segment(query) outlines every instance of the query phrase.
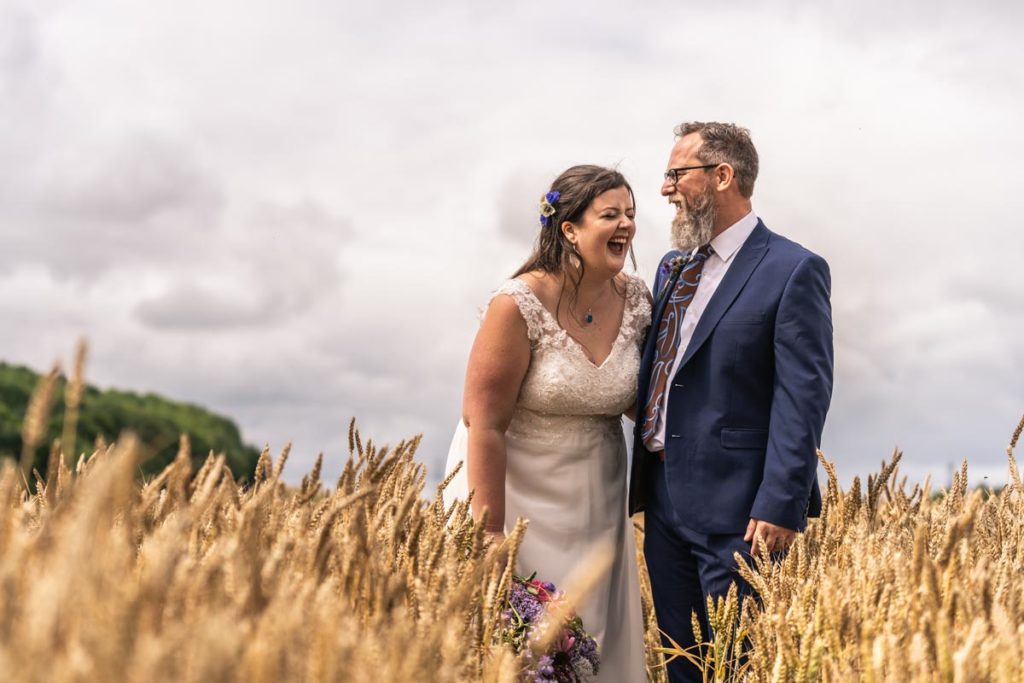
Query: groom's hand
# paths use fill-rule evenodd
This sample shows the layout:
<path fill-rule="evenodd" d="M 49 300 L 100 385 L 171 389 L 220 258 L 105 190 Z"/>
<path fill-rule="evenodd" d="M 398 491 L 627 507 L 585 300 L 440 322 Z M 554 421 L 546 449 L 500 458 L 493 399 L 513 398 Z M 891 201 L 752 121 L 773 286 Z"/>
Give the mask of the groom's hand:
<path fill-rule="evenodd" d="M 786 551 L 798 532 L 794 530 L 779 526 L 766 521 L 751 518 L 744 536 L 744 541 L 752 543 L 751 555 L 756 556 L 759 552 L 762 544 L 769 553 L 780 553 Z"/>

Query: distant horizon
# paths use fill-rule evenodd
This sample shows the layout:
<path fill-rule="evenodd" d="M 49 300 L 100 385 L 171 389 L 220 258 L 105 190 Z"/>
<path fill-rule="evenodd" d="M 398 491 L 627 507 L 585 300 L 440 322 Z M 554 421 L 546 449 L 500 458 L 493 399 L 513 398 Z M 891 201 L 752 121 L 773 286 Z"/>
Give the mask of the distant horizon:
<path fill-rule="evenodd" d="M 86 377 L 86 385 L 105 391 L 114 391 L 141 396 L 152 395 L 203 410 L 217 417 L 225 419 L 238 426 L 239 422 L 233 415 L 219 411 L 201 403 L 184 400 L 158 392 L 139 389 L 128 389 L 116 386 L 102 386 L 91 381 Z M 961 463 L 948 462 L 946 466 L 945 479 L 941 482 L 936 481 L 936 473 L 928 473 L 919 479 L 907 479 L 910 484 L 923 484 L 930 477 L 933 491 L 947 487 L 952 483 L 954 473 L 960 470 Z M 994 489 L 1001 488 L 1009 483 L 1009 467 L 1007 462 L 1006 479 L 990 479 L 990 475 L 972 476 L 973 468 L 968 459 L 968 476 L 971 487 L 987 486 Z M 444 458 L 436 463 L 425 462 L 417 451 L 417 460 L 427 466 L 427 489 L 425 493 L 430 493 L 429 488 L 438 484 L 444 477 Z M 369 439 L 379 446 L 395 447 L 400 441 L 408 441 L 418 435 L 413 434 L 393 439 L 380 439 L 378 435 L 366 433 L 359 426 L 359 422 L 356 417 L 356 426 L 365 444 Z M 268 447 L 271 458 L 276 459 L 288 442 L 281 444 L 275 451 L 268 442 L 253 441 L 243 433 L 243 444 L 260 451 Z M 312 461 L 308 471 L 286 470 L 283 474 L 284 482 L 296 486 L 313 467 Z M 0 359 L 0 365 L 28 370 L 41 376 L 49 371 Z M 867 485 L 866 475 L 854 474 L 847 481 L 840 478 L 839 483 L 845 490 L 852 486 L 854 477 L 860 477 L 862 485 Z M 632 422 L 624 417 L 623 424 L 630 460 L 632 455 L 629 437 Z M 875 474 L 881 470 L 881 463 L 891 460 L 893 451 L 888 456 L 879 459 L 880 466 L 866 474 Z M 819 482 L 827 482 L 827 474 L 819 464 L 818 471 Z M 348 457 L 347 449 L 336 456 L 341 460 Z M 325 463 L 332 459 L 333 454 L 324 453 Z M 1006 440 L 1008 446 L 1014 431 L 1012 427 Z M 830 459 L 828 453 L 824 452 L 825 458 Z M 1018 467 L 1023 464 L 1018 459 Z"/>

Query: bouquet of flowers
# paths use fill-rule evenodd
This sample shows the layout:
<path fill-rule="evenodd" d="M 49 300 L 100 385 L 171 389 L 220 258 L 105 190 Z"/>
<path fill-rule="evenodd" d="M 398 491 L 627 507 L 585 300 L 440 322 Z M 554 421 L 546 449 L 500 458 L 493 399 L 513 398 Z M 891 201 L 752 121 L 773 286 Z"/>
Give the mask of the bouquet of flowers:
<path fill-rule="evenodd" d="M 525 653 L 527 664 L 524 678 L 535 683 L 586 683 L 595 679 L 599 668 L 599 656 L 597 642 L 584 630 L 582 620 L 573 613 L 559 626 L 560 631 L 547 651 L 538 652 L 536 648 L 541 629 L 541 623 L 547 614 L 565 598 L 552 583 L 536 580 L 534 574 L 528 578 L 514 576 L 503 615 L 503 621 L 497 635 L 500 641 L 509 643 L 516 652 Z"/>

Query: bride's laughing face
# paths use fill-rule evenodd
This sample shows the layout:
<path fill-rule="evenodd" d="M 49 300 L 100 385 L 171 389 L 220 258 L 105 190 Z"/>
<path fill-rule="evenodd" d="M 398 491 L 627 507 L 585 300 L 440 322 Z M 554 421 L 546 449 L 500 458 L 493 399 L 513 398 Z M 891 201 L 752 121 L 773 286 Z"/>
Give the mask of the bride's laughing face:
<path fill-rule="evenodd" d="M 596 275 L 601 274 L 612 277 L 622 270 L 636 230 L 633 198 L 626 187 L 618 187 L 607 191 L 597 196 L 586 209 L 578 224 L 564 223 L 562 228 L 568 238 L 573 241 L 588 273 Z"/>

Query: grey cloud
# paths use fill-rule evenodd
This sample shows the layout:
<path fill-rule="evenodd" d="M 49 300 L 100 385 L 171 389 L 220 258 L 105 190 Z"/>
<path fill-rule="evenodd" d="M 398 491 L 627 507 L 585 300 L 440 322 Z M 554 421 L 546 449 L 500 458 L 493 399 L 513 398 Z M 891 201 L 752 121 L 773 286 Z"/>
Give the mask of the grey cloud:
<path fill-rule="evenodd" d="M 508 175 L 497 194 L 497 225 L 499 233 L 516 245 L 523 248 L 525 260 L 527 250 L 534 244 L 539 231 L 538 210 L 539 199 L 547 190 L 553 177 L 547 178 L 535 171 L 521 170 Z"/>
<path fill-rule="evenodd" d="M 69 221 L 78 219 L 97 220 L 125 232 L 135 230 L 160 215 L 178 215 L 203 223 L 216 216 L 223 203 L 219 182 L 202 167 L 189 142 L 155 134 L 138 133 L 114 140 L 97 140 L 85 147 L 46 155 L 36 174 L 37 190 L 33 208 L 53 211 Z"/>
<path fill-rule="evenodd" d="M 59 71 L 43 52 L 38 21 L 28 8 L 5 3 L 0 6 L 0 100 L 3 104 L 0 110 L 0 206 L 21 197 L 24 189 L 20 181 L 46 143 L 46 135 L 42 132 L 50 123 L 53 113 L 53 94 L 59 80 Z"/>
<path fill-rule="evenodd" d="M 956 290 L 945 291 L 939 275 L 923 275 L 924 282 L 935 283 L 935 293 L 926 286 L 915 292 L 901 286 L 899 296 L 892 296 L 893 289 L 879 288 L 865 292 L 833 291 L 836 332 L 836 374 L 834 399 L 822 444 L 826 454 L 837 462 L 839 473 L 847 480 L 897 445 L 905 450 L 904 471 L 917 480 L 932 472 L 942 481 L 946 465 L 966 457 L 986 474 L 1003 480 L 1006 471 L 999 469 L 1006 438 L 1024 408 L 1024 367 L 1018 341 L 1024 326 L 1019 310 L 1007 316 L 990 302 Z"/>
<path fill-rule="evenodd" d="M 0 7 L 0 87 L 3 87 L 5 94 L 11 94 L 19 80 L 38 64 L 40 54 L 35 34 L 35 25 L 30 15 L 18 7 Z"/>
<path fill-rule="evenodd" d="M 0 125 L 0 222 L 4 238 L 0 256 L 0 274 L 39 263 L 58 276 L 93 282 L 110 268 L 176 262 L 189 256 L 180 236 L 207 229 L 219 220 L 224 195 L 218 179 L 200 157 L 200 144 L 187 133 L 160 129 L 137 121 L 110 127 L 83 98 L 103 87 L 99 82 L 77 90 L 72 75 L 78 65 L 61 61 L 61 43 L 44 40 L 53 17 L 46 4 L 9 2 L 0 7 Z"/>
<path fill-rule="evenodd" d="M 43 149 L 19 177 L 16 197 L 9 196 L 0 208 L 0 222 L 10 227 L 5 236 L 5 248 L 0 256 L 0 273 L 31 263 L 43 264 L 59 276 L 92 281 L 101 273 L 114 266 L 180 263 L 193 257 L 192 246 L 219 220 L 223 201 L 219 183 L 194 157 L 186 143 L 154 135 L 136 135 L 114 140 L 90 140 L 58 149 Z"/>
<path fill-rule="evenodd" d="M 771 13 L 812 30 L 824 26 L 845 40 L 888 45 L 897 33 L 918 38 L 924 33 L 954 29 L 962 31 L 1008 23 L 1019 22 L 1024 13 L 1020 7 L 997 0 L 982 0 L 969 5 L 953 0 L 942 0 L 928 3 L 916 2 L 895 3 L 884 0 L 866 0 L 856 3 L 847 3 L 836 0 L 812 3 L 801 0 L 773 3 Z M 765 6 L 752 0 L 745 0 L 738 4 L 755 13 Z"/>
<path fill-rule="evenodd" d="M 14 22 L 0 9 L 0 316 L 18 329 L 0 340 L 0 357 L 44 367 L 82 331 L 93 339 L 95 380 L 201 402 L 237 418 L 250 442 L 297 443 L 288 471 L 294 478 L 321 449 L 337 464 L 349 416 L 357 415 L 367 436 L 392 441 L 424 430 L 423 458 L 436 476 L 454 424 L 478 307 L 526 254 L 536 234 L 536 199 L 564 164 L 623 160 L 642 210 L 636 245 L 642 272 L 649 276 L 667 245 L 669 209 L 656 191 L 675 123 L 684 118 L 733 118 L 753 128 L 764 163 L 755 202 L 771 227 L 824 254 L 833 265 L 838 379 L 824 446 L 845 479 L 868 471 L 897 444 L 907 449 L 907 471 L 917 477 L 968 454 L 975 466 L 996 468 L 1004 462 L 1005 439 L 1024 405 L 1022 323 L 1016 302 L 1019 243 L 1011 233 L 1020 209 L 1012 161 L 1024 154 L 1016 121 L 1019 77 L 1005 71 L 1021 49 L 1007 38 L 1020 22 L 1017 6 L 806 3 L 688 8 L 663 0 L 622 12 L 610 1 L 551 10 L 541 2 L 468 11 L 466 2 L 318 7 L 258 2 L 241 17 L 231 3 L 118 4 L 103 0 L 62 4 L 60 22 L 49 24 L 40 3 L 23 0 Z M 986 258 L 962 263 L 957 252 L 976 235 L 985 237 Z M 181 34 L 184 16 L 215 40 L 194 42 Z M 578 19 L 572 38 L 560 40 L 564 18 Z M 718 35 L 732 35 L 728 53 L 713 52 Z M 111 16 L 133 32 L 103 29 Z M 958 153 L 977 167 L 949 166 Z M 957 312 L 975 329 L 956 329 Z"/>
<path fill-rule="evenodd" d="M 139 320 L 156 329 L 206 331 L 265 323 L 271 318 L 270 302 L 246 300 L 242 298 L 233 298 L 215 290 L 188 284 L 184 284 L 157 297 L 141 302 L 135 310 Z"/>
<path fill-rule="evenodd" d="M 202 237 L 203 244 L 196 244 L 195 258 L 183 267 L 176 268 L 170 285 L 163 293 L 138 303 L 135 313 L 140 321 L 156 329 L 171 330 L 212 330 L 245 326 L 262 326 L 290 319 L 308 310 L 323 298 L 334 295 L 343 278 L 338 256 L 352 234 L 350 221 L 335 216 L 312 200 L 286 206 L 265 204 L 251 210 L 252 216 L 239 227 L 219 229 Z"/>
<path fill-rule="evenodd" d="M 395 316 L 381 316 L 381 310 L 392 310 L 387 300 L 362 300 L 351 306 L 335 300 L 318 302 L 317 307 L 281 326 L 269 321 L 259 328 L 214 329 L 205 333 L 163 337 L 159 357 L 188 357 L 188 372 L 182 372 L 179 364 L 153 368 L 153 360 L 123 351 L 126 364 L 118 373 L 129 382 L 145 374 L 149 385 L 171 395 L 186 395 L 237 417 L 246 437 L 279 449 L 287 440 L 296 444 L 288 469 L 289 476 L 302 476 L 320 450 L 328 455 L 327 476 L 337 476 L 349 418 L 356 417 L 365 434 L 379 442 L 392 442 L 423 432 L 428 436 L 419 454 L 422 460 L 431 464 L 431 477 L 435 477 L 459 412 L 462 374 L 471 338 L 435 327 L 422 326 L 419 317 L 413 326 Z"/>

